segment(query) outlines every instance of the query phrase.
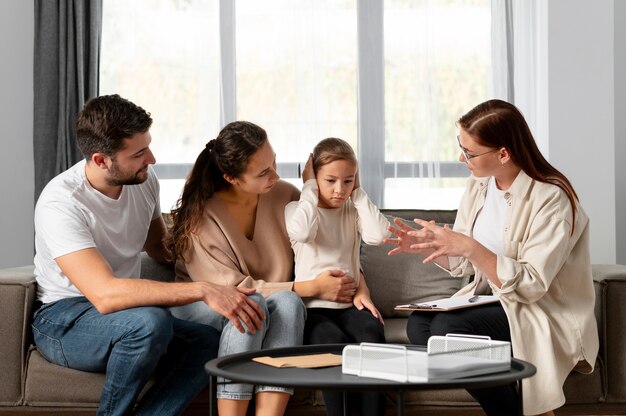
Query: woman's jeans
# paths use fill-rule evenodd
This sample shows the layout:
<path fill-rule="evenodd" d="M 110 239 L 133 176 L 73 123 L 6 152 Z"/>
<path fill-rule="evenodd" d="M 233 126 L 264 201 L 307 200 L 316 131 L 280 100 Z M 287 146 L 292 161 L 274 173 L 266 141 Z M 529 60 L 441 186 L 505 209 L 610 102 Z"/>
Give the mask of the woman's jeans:
<path fill-rule="evenodd" d="M 436 313 L 430 312 L 415 312 L 410 316 L 407 328 L 407 334 L 412 344 L 427 345 L 428 338 L 432 335 L 445 335 L 449 333 L 462 334 L 485 335 L 494 340 L 511 341 L 510 330 L 507 317 L 500 303 L 450 311 Z M 482 389 L 467 390 L 481 405 L 487 415 L 521 415 L 521 407 L 520 398 L 514 383 L 506 386 Z"/>
<path fill-rule="evenodd" d="M 178 318 L 209 325 L 222 332 L 219 348 L 218 356 L 222 356 L 255 350 L 301 345 L 306 315 L 306 309 L 300 297 L 294 292 L 282 291 L 265 298 L 261 295 L 256 293 L 249 296 L 262 307 L 266 317 L 262 328 L 253 334 L 248 331 L 242 333 L 226 318 L 214 311 L 203 302 L 198 302 L 170 309 L 173 315 Z M 253 392 L 272 391 L 293 394 L 293 389 L 269 386 L 256 386 L 245 384 L 232 383 L 222 378 L 218 378 L 217 391 L 217 399 L 251 400 Z"/>
<path fill-rule="evenodd" d="M 92 372 L 105 372 L 105 381 L 100 399 L 97 415 L 179 415 L 208 382 L 208 376 L 204 370 L 204 364 L 217 356 L 219 333 L 212 327 L 175 319 L 166 308 L 154 307 L 137 307 L 103 315 L 83 296 L 61 300 L 43 305 L 35 312 L 32 325 L 34 341 L 40 353 L 52 363 L 74 369 Z M 152 376 L 156 381 L 134 408 L 137 397 Z"/>

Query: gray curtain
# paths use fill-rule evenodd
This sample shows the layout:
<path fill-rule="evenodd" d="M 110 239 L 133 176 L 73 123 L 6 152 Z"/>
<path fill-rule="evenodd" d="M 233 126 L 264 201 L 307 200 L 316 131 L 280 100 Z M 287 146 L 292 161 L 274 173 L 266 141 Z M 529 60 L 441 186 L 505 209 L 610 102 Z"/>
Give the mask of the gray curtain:
<path fill-rule="evenodd" d="M 34 80 L 34 126 L 33 140 L 35 175 L 35 201 L 48 181 L 83 158 L 75 142 L 75 122 L 77 114 L 87 100 L 98 94 L 99 81 L 99 62 L 102 25 L 102 0 L 35 0 Z"/>

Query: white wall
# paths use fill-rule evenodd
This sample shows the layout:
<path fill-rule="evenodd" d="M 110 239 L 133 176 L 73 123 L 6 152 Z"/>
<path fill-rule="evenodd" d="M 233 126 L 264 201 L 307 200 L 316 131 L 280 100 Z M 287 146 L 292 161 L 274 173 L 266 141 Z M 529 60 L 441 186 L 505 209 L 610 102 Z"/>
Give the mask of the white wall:
<path fill-rule="evenodd" d="M 2 148 L 2 156 L 0 160 L 0 267 L 10 267 L 32 263 L 34 251 L 33 246 L 33 220 L 34 176 L 32 139 L 33 135 L 33 50 L 34 28 L 34 1 L 14 0 L 1 0 L 0 5 L 0 54 L 2 61 L 0 68 L 0 141 Z"/>
<path fill-rule="evenodd" d="M 626 178 L 626 75 L 626 29 L 621 25 L 626 19 L 626 2 L 615 0 L 549 0 L 548 4 L 547 65 L 548 80 L 549 160 L 571 179 L 591 220 L 592 262 L 597 263 L 626 263 L 626 184 L 621 184 L 616 178 Z M 0 4 L 0 54 L 4 63 L 0 66 L 0 141 L 3 151 L 0 166 L 0 194 L 2 198 L 0 217 L 0 268 L 31 263 L 33 254 L 33 195 L 34 189 L 32 145 L 33 53 L 34 1 L 2 0 Z"/>
<path fill-rule="evenodd" d="M 614 89 L 614 0 L 549 0 L 548 5 L 548 70 L 549 160 L 571 180 L 591 221 L 591 257 L 593 263 L 616 263 L 616 253 L 615 138 Z"/>

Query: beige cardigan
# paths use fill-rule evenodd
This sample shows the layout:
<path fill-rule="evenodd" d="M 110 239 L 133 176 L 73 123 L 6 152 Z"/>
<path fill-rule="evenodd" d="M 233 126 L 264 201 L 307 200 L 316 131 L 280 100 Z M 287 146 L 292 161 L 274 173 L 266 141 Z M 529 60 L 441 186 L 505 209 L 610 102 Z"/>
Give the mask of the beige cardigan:
<path fill-rule="evenodd" d="M 186 263 L 176 262 L 176 275 L 178 281 L 206 281 L 222 285 L 230 285 L 249 288 L 253 288 L 266 297 L 278 291 L 291 291 L 293 286 L 293 254 L 284 221 L 284 208 L 290 202 L 299 199 L 299 189 L 285 181 L 278 181 L 269 192 L 259 196 L 254 234 L 252 240 L 247 239 L 218 198 L 211 198 L 207 204 L 203 219 L 197 231 L 192 237 L 192 245 L 185 255 Z"/>
<path fill-rule="evenodd" d="M 572 233 L 572 208 L 565 192 L 557 186 L 536 181 L 521 171 L 505 195 L 507 203 L 504 231 L 505 255 L 497 255 L 497 273 L 502 285 L 501 289 L 490 283 L 493 293 L 498 295 L 509 321 L 514 357 L 534 363 L 537 368 L 536 375 L 523 381 L 524 414 L 538 414 L 562 406 L 565 402 L 562 387 L 567 376 L 574 369 L 584 373 L 593 372 L 599 342 L 594 311 L 595 298 L 589 252 L 589 221 L 581 206 L 577 206 L 575 225 Z M 459 208 L 454 227 L 455 231 L 471 236 L 474 222 L 484 203 L 488 179 L 471 177 Z M 475 273 L 475 280 L 456 294 L 470 294 L 483 276 L 480 270 L 475 270 L 466 259 L 450 257 L 451 275 L 460 276 Z"/>

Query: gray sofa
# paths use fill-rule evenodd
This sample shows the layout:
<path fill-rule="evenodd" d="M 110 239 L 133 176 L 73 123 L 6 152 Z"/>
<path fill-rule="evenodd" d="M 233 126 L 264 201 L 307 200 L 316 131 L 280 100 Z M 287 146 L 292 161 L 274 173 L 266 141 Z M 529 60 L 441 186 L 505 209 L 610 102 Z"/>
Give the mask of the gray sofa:
<path fill-rule="evenodd" d="M 30 323 L 36 288 L 32 265 L 18 268 L 0 270 L 0 306 L 2 313 L 0 324 L 0 414 L 38 415 L 43 414 L 94 414 L 104 378 L 102 374 L 81 372 L 50 364 L 38 352 L 31 342 Z M 626 292 L 626 265 L 593 265 L 596 294 L 596 314 L 600 336 L 600 351 L 595 370 L 591 375 L 571 374 L 565 385 L 567 403 L 557 414 L 626 414 Z M 408 343 L 405 331 L 406 314 L 394 312 L 393 305 L 416 300 L 428 300 L 451 295 L 464 283 L 452 278 L 435 266 L 421 264 L 417 257 L 409 255 L 387 256 L 388 246 L 363 246 L 361 262 L 373 299 L 385 317 L 385 330 L 388 342 Z M 404 398 L 407 414 L 460 415 L 483 414 L 469 394 L 462 390 L 420 391 L 407 393 Z M 288 408 L 287 415 L 312 415 L 325 414 L 320 391 L 296 390 Z M 453 223 L 455 211 L 435 211 L 403 210 L 384 212 L 389 215 L 411 219 L 416 217 L 435 220 L 440 223 Z M 142 274 L 147 277 L 162 280 L 172 279 L 173 273 L 171 269 L 158 264 L 144 256 Z M 185 412 L 186 415 L 206 415 L 208 410 L 208 392 L 203 392 Z M 395 414 L 395 395 L 389 391 L 388 414 Z"/>

